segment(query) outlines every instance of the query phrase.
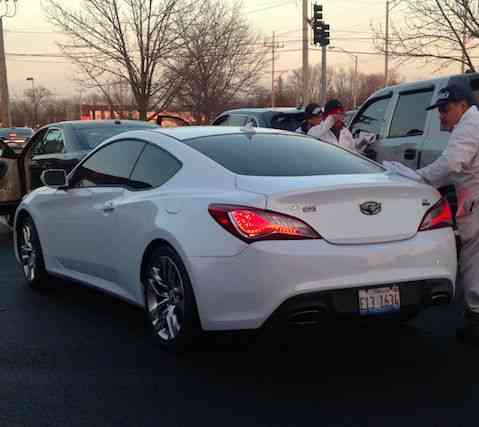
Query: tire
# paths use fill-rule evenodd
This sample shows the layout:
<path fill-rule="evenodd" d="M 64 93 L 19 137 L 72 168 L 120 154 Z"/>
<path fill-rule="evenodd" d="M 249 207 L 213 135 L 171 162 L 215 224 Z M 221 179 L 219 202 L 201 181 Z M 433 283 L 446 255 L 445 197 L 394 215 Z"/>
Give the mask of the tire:
<path fill-rule="evenodd" d="M 22 268 L 26 282 L 32 289 L 44 289 L 47 287 L 48 277 L 45 267 L 41 245 L 36 228 L 33 221 L 30 217 L 25 217 L 19 224 L 17 229 L 18 243 L 18 250 L 22 265 Z"/>
<path fill-rule="evenodd" d="M 149 256 L 143 276 L 146 316 L 149 328 L 162 348 L 175 353 L 180 353 L 192 347 L 201 333 L 199 318 L 193 290 L 185 267 L 181 259 L 173 249 L 167 246 L 157 246 Z"/>

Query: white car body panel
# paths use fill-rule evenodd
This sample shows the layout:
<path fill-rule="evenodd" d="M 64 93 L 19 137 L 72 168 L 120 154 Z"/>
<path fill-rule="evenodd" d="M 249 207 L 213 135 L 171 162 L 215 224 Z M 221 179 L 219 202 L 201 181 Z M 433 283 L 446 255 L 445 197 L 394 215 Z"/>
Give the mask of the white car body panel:
<path fill-rule="evenodd" d="M 191 279 L 203 329 L 215 330 L 259 327 L 283 301 L 292 296 L 316 291 L 387 284 L 429 279 L 446 279 L 454 286 L 456 273 L 456 253 L 453 230 L 449 228 L 422 232 L 416 232 L 424 214 L 441 196 L 431 187 L 384 174 L 307 177 L 253 177 L 236 175 L 202 154 L 175 139 L 212 134 L 219 135 L 239 132 L 234 128 L 200 128 L 128 132 L 120 136 L 142 139 L 165 149 L 182 162 L 184 167 L 160 188 L 144 191 L 133 191 L 120 187 L 101 188 L 55 189 L 43 187 L 32 192 L 23 200 L 17 211 L 16 221 L 20 212 L 28 212 L 36 225 L 43 249 L 46 268 L 49 272 L 88 284 L 139 305 L 144 305 L 141 272 L 143 256 L 149 244 L 157 239 L 167 241 L 182 258 Z M 248 244 L 223 229 L 208 213 L 208 206 L 213 203 L 242 205 L 281 212 L 298 217 L 313 227 L 325 239 L 288 241 L 265 241 Z M 383 221 L 359 214 L 359 204 L 372 199 L 383 203 L 386 213 Z M 317 212 L 302 212 L 302 206 L 317 205 Z M 386 212 L 390 206 L 402 214 Z M 258 132 L 283 133 L 259 128 Z M 17 237 L 15 232 L 15 248 L 18 261 Z M 376 219 L 376 229 L 367 223 Z M 422 206 L 421 200 L 427 200 L 428 206 Z"/>

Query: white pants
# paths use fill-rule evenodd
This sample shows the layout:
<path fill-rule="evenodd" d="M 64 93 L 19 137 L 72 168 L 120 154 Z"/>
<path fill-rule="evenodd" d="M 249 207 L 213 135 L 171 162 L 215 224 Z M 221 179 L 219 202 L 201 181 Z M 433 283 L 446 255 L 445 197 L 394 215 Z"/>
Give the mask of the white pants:
<path fill-rule="evenodd" d="M 469 215 L 457 218 L 457 224 L 459 233 L 461 238 L 462 246 L 459 263 L 461 280 L 463 287 L 465 303 L 468 309 L 475 313 L 479 314 L 479 207 L 476 207 Z"/>

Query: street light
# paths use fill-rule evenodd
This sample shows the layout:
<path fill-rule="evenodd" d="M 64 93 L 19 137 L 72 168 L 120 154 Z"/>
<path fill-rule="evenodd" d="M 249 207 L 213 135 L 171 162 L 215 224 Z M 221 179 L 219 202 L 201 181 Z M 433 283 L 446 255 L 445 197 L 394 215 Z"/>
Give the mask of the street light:
<path fill-rule="evenodd" d="M 28 77 L 27 76 L 26 81 L 31 81 L 32 87 L 32 92 L 34 115 L 33 119 L 34 123 L 33 122 L 32 126 L 34 129 L 37 124 L 38 120 L 37 114 L 36 95 L 34 82 L 34 78 L 32 77 Z"/>
<path fill-rule="evenodd" d="M 329 46 L 330 51 L 331 50 L 336 50 L 349 55 L 353 58 L 355 62 L 354 75 L 354 83 L 351 84 L 352 93 L 353 97 L 353 108 L 356 109 L 357 107 L 357 94 L 358 72 L 358 55 L 356 55 L 351 52 L 344 49 L 340 47 L 333 46 Z"/>

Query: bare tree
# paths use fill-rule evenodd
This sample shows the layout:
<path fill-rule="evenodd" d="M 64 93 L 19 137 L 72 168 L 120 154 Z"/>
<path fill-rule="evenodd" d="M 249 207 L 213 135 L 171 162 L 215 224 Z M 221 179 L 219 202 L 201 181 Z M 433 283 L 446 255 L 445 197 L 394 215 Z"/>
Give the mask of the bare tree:
<path fill-rule="evenodd" d="M 245 19 L 241 16 L 241 6 L 238 2 L 230 7 L 221 0 L 205 0 L 195 5 L 195 19 L 193 23 L 184 14 L 178 21 L 179 28 L 178 33 L 183 34 L 184 46 L 178 54 L 177 59 L 170 67 L 170 76 L 183 81 L 177 100 L 183 109 L 191 111 L 197 123 L 207 123 L 217 114 L 229 106 L 237 96 L 245 96 L 254 88 L 267 61 L 267 52 L 263 42 L 258 35 L 254 33 Z"/>
<path fill-rule="evenodd" d="M 182 41 L 177 32 L 176 20 L 182 15 L 194 19 L 190 12 L 190 0 L 81 0 L 76 10 L 68 9 L 61 0 L 47 0 L 46 10 L 48 19 L 59 29 L 70 37 L 70 44 L 60 44 L 63 53 L 75 63 L 87 79 L 85 83 L 86 87 L 99 89 L 111 106 L 115 104 L 108 89 L 111 81 L 128 82 L 136 104 L 141 120 L 152 119 L 148 115 L 149 111 L 158 111 L 168 107 L 183 79 L 167 80 L 164 73 L 165 65 L 178 54 L 179 45 Z"/>
<path fill-rule="evenodd" d="M 412 60 L 421 60 L 425 63 L 436 63 L 438 70 L 457 63 L 475 72 L 475 69 L 470 52 L 479 46 L 477 39 L 479 35 L 479 20 L 476 12 L 477 4 L 474 0 L 402 0 L 405 19 L 402 25 L 392 25 L 392 34 L 390 38 L 388 51 L 391 56 L 405 61 Z M 385 35 L 382 27 L 378 25 L 375 29 L 375 44 L 378 51 L 385 53 Z"/>
<path fill-rule="evenodd" d="M 41 109 L 44 105 L 51 97 L 53 95 L 50 90 L 42 86 L 39 86 L 34 89 L 28 89 L 24 91 L 24 94 L 26 102 L 27 111 L 30 111 L 30 117 L 33 128 L 40 124 L 41 119 L 40 115 Z"/>

